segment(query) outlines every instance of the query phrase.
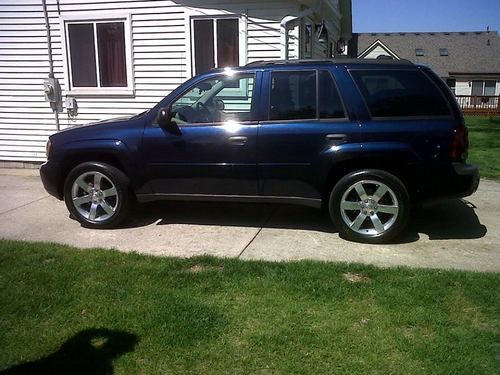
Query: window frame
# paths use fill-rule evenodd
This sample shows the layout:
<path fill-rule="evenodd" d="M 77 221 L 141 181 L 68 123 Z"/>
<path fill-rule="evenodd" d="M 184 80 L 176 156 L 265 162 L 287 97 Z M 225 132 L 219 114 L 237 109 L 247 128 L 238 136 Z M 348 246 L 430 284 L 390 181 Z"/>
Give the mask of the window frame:
<path fill-rule="evenodd" d="M 448 57 L 449 55 L 449 53 L 448 48 L 439 48 L 439 53 L 440 57 Z"/>
<path fill-rule="evenodd" d="M 247 60 L 247 53 L 246 36 L 247 34 L 245 18 L 243 15 L 235 14 L 216 14 L 212 15 L 192 14 L 187 15 L 189 25 L 189 29 L 187 33 L 187 39 L 188 37 L 190 42 L 186 43 L 187 49 L 187 54 L 189 63 L 188 72 L 191 78 L 201 73 L 195 72 L 195 44 L 194 21 L 199 20 L 212 20 L 214 27 L 213 26 L 214 38 L 214 60 L 216 68 L 217 66 L 217 19 L 234 19 L 238 21 L 238 31 L 239 53 L 237 66 L 242 66 L 246 64 Z"/>
<path fill-rule="evenodd" d="M 98 13 L 83 13 L 60 16 L 60 28 L 61 32 L 65 82 L 67 83 L 66 94 L 74 96 L 108 96 L 112 95 L 125 96 L 134 96 L 134 86 L 132 56 L 132 48 L 131 44 L 132 40 L 131 21 L 130 13 L 116 13 L 100 12 Z M 97 29 L 96 25 L 100 23 L 110 23 L 112 22 L 122 22 L 124 26 L 125 58 L 127 83 L 127 87 L 106 87 L 100 86 L 100 77 L 98 48 Z M 71 65 L 71 59 L 69 41 L 69 35 L 68 26 L 71 24 L 93 24 L 94 37 L 95 59 L 97 79 L 98 87 L 73 87 Z"/>
<path fill-rule="evenodd" d="M 385 68 L 351 68 L 347 70 L 351 79 L 355 86 L 357 92 L 364 104 L 370 120 L 391 121 L 389 120 L 397 121 L 439 119 L 453 119 L 453 109 L 449 101 L 441 89 L 426 72 L 420 69 L 402 68 L 391 69 Z M 445 102 L 449 112 L 449 115 L 433 115 L 411 116 L 373 116 L 364 96 L 354 77 L 351 73 L 353 71 L 364 71 L 387 72 L 401 71 L 420 72 L 432 85 L 439 93 Z"/>
<path fill-rule="evenodd" d="M 299 37 L 302 41 L 300 44 L 300 58 L 307 59 L 312 58 L 313 54 L 314 45 L 315 31 L 315 25 L 313 21 L 308 17 L 306 17 L 303 22 L 301 28 L 302 33 L 299 33 Z M 306 39 L 308 32 L 308 27 L 310 30 L 310 51 L 306 51 L 307 43 Z"/>
<path fill-rule="evenodd" d="M 251 101 L 251 112 L 254 119 L 245 121 L 237 121 L 238 124 L 255 124 L 259 122 L 258 117 L 259 111 L 258 107 L 260 104 L 258 99 L 255 94 L 256 87 L 258 76 L 256 71 L 251 70 L 249 71 L 233 71 L 231 73 L 218 73 L 205 76 L 201 79 L 196 81 L 180 93 L 168 101 L 168 108 L 171 108 L 174 103 L 188 92 L 201 83 L 205 81 L 210 80 L 228 77 L 228 76 L 233 77 L 248 75 L 248 76 L 252 75 L 254 80 L 254 86 Z M 222 122 L 193 123 L 180 124 L 179 127 L 216 126 L 222 126 L 227 125 L 227 120 Z M 157 122 L 157 117 L 156 115 L 152 123 L 153 126 L 159 126 Z"/>
<path fill-rule="evenodd" d="M 485 96 L 497 96 L 496 89 L 496 81 L 491 79 L 472 79 L 471 82 L 471 92 L 470 96 L 476 97 Z M 482 94 L 480 95 L 473 95 L 472 92 L 473 82 L 482 82 L 481 89 Z M 493 83 L 493 86 L 495 90 L 495 94 L 493 95 L 487 95 L 485 94 L 486 88 L 486 83 L 488 82 Z"/>
<path fill-rule="evenodd" d="M 446 84 L 450 90 L 453 94 L 454 95 L 456 95 L 456 82 L 457 80 L 458 79 L 449 77 L 450 78 L 445 78 L 444 80 Z M 450 84 L 453 83 L 452 85 Z"/>
<path fill-rule="evenodd" d="M 267 71 L 268 77 L 267 81 L 268 85 L 267 89 L 268 93 L 268 99 L 266 103 L 267 109 L 263 109 L 267 119 L 262 122 L 269 123 L 286 123 L 309 122 L 317 123 L 319 124 L 323 122 L 341 122 L 350 121 L 346 108 L 345 103 L 335 78 L 330 69 L 324 68 L 315 68 L 313 69 L 283 69 L 269 70 Z M 272 78 L 272 73 L 276 72 L 282 73 L 285 72 L 293 73 L 302 72 L 314 72 L 316 75 L 316 114 L 314 118 L 294 119 L 285 119 L 271 120 L 271 100 Z M 324 71 L 328 73 L 332 79 L 333 83 L 335 87 L 344 113 L 344 117 L 332 118 L 320 118 L 319 101 L 319 71 Z"/>

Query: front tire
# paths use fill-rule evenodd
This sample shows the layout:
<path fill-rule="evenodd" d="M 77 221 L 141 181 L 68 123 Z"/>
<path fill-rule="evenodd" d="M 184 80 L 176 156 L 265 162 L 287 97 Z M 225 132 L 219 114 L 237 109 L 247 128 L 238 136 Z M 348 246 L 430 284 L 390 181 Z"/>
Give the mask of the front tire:
<path fill-rule="evenodd" d="M 79 221 L 84 227 L 91 228 L 110 228 L 115 227 L 126 218 L 130 204 L 129 183 L 128 177 L 120 170 L 113 166 L 99 162 L 86 162 L 75 167 L 68 175 L 65 181 L 64 192 L 64 199 L 67 207 L 71 215 Z"/>
<path fill-rule="evenodd" d="M 406 226 L 409 215 L 409 195 L 404 185 L 396 176 L 381 170 L 363 170 L 353 172 L 345 176 L 336 184 L 331 193 L 329 201 L 329 209 L 330 215 L 341 236 L 349 240 L 366 243 L 384 243 L 396 237 Z"/>

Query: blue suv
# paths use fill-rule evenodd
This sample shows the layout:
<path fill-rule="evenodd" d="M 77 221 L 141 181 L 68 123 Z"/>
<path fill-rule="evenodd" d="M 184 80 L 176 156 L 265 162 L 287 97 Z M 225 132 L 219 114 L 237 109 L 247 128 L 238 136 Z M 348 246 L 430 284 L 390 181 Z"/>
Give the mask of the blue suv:
<path fill-rule="evenodd" d="M 244 67 L 213 70 L 190 79 L 172 92 L 150 110 L 130 118 L 111 120 L 65 130 L 51 136 L 47 145 L 47 161 L 40 169 L 46 191 L 65 202 L 70 213 L 85 227 L 106 228 L 117 226 L 126 216 L 132 202 L 144 202 L 163 199 L 292 203 L 327 209 L 341 236 L 351 240 L 372 243 L 385 242 L 397 236 L 405 228 L 412 205 L 428 200 L 471 195 L 477 188 L 480 179 L 477 167 L 467 164 L 468 135 L 463 116 L 452 94 L 443 81 L 428 68 L 405 61 L 341 59 L 337 60 L 276 61 L 252 63 Z"/>

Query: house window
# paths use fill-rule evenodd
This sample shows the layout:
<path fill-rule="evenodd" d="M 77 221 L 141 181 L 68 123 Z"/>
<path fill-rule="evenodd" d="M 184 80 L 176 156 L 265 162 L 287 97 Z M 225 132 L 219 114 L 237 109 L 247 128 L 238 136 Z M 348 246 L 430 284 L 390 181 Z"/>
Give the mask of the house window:
<path fill-rule="evenodd" d="M 193 19 L 192 23 L 193 55 L 194 74 L 199 74 L 216 67 L 238 66 L 240 64 L 239 57 L 240 53 L 239 46 L 239 19 L 229 18 L 211 18 L 209 19 L 206 18 L 202 19 Z"/>
<path fill-rule="evenodd" d="M 448 50 L 447 48 L 440 48 L 439 51 L 440 56 L 447 56 L 449 55 Z"/>
<path fill-rule="evenodd" d="M 424 49 L 420 48 L 416 48 L 418 49 L 415 49 L 415 56 L 424 56 Z"/>
<path fill-rule="evenodd" d="M 456 92 L 456 79 L 448 78 L 446 79 L 446 83 L 450 89 L 455 95 Z"/>
<path fill-rule="evenodd" d="M 473 80 L 472 82 L 472 86 L 471 95 L 474 96 L 495 96 L 496 94 L 496 81 L 490 80 L 485 81 L 481 80 Z"/>
<path fill-rule="evenodd" d="M 487 96 L 495 96 L 496 94 L 496 81 L 485 81 L 484 91 L 484 95 Z"/>
<path fill-rule="evenodd" d="M 312 56 L 312 40 L 313 28 L 312 24 L 308 23 L 307 22 L 304 26 L 304 45 L 303 49 L 304 53 L 304 58 L 311 58 Z"/>
<path fill-rule="evenodd" d="M 130 30 L 128 17 L 114 19 L 90 20 L 74 19 L 63 19 L 65 35 L 67 66 L 70 88 L 70 92 L 95 93 L 131 93 L 132 88 L 130 42 L 129 34 Z"/>

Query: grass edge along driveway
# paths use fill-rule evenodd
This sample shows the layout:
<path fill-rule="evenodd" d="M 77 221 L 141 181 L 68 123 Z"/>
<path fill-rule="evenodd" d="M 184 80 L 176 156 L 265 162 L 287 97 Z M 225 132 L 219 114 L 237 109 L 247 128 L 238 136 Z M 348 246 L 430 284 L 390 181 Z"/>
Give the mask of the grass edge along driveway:
<path fill-rule="evenodd" d="M 384 269 L 365 265 L 305 261 L 286 263 L 257 262 L 205 257 L 186 259 L 152 257 L 106 250 L 78 250 L 64 245 L 7 241 L 1 240 L 0 248 L 0 374 L 39 373 L 55 368 L 62 373 L 109 373 L 114 370 L 114 374 L 207 373 L 437 373 L 490 374 L 498 371 L 500 299 L 500 274 L 402 268 Z"/>
<path fill-rule="evenodd" d="M 470 145 L 468 162 L 478 165 L 480 169 L 480 173 L 481 177 L 492 178 L 490 179 L 500 180 L 500 116 L 492 117 L 468 116 L 464 118 L 469 129 L 469 135 Z"/>

